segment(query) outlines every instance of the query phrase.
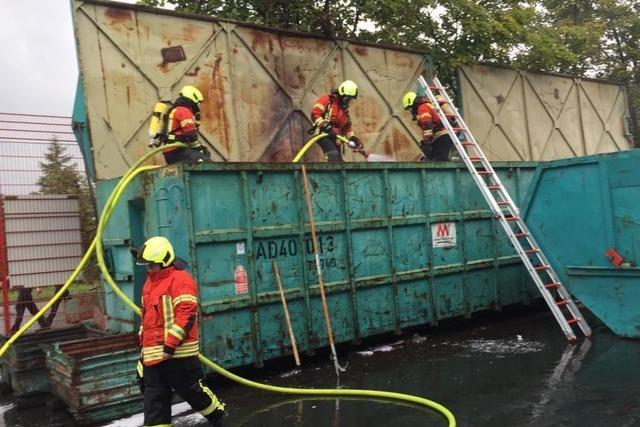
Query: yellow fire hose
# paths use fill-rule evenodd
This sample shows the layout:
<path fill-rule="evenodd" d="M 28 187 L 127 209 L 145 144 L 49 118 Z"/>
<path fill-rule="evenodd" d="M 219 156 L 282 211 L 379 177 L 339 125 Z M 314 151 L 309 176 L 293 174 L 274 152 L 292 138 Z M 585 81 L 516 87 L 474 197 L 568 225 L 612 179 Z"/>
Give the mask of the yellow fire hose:
<path fill-rule="evenodd" d="M 329 135 L 326 133 L 321 133 L 308 140 L 292 161 L 293 163 L 297 163 L 316 142 Z M 336 135 L 337 140 L 341 143 L 344 144 L 348 143 L 348 139 L 341 135 Z M 361 149 L 360 153 L 366 158 L 369 156 L 369 153 Z"/>
<path fill-rule="evenodd" d="M 12 336 L 5 343 L 0 350 L 1 358 L 9 347 L 27 330 L 63 295 L 65 290 L 72 284 L 95 250 L 98 264 L 104 278 L 118 297 L 139 316 L 140 310 L 120 289 L 111 276 L 106 267 L 101 239 L 105 227 L 108 222 L 119 199 L 131 181 L 141 173 L 158 168 L 160 166 L 141 166 L 147 159 L 169 148 L 186 147 L 181 142 L 156 148 L 148 152 L 132 165 L 128 172 L 121 178 L 109 197 L 103 209 L 94 239 L 78 265 L 62 287 L 47 304 Z M 448 421 L 450 427 L 456 427 L 456 421 L 454 415 L 445 407 L 433 401 L 420 397 L 407 394 L 385 391 L 357 389 L 309 389 L 282 387 L 258 383 L 238 376 L 226 370 L 200 354 L 199 359 L 208 367 L 219 374 L 233 381 L 257 389 L 277 393 L 313 396 L 325 396 L 376 399 L 382 399 L 403 402 L 407 402 L 431 408 L 441 413 Z M 293 161 L 297 162 L 312 145 L 325 135 L 321 134 L 308 141 Z"/>

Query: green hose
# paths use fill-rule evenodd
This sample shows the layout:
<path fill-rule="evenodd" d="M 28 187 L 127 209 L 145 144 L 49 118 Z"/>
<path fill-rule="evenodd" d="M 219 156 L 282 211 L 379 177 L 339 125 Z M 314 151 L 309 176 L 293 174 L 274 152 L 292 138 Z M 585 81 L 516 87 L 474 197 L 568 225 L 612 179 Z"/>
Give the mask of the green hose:
<path fill-rule="evenodd" d="M 108 222 L 119 199 L 129 184 L 138 174 L 159 167 L 157 166 L 141 166 L 148 158 L 169 148 L 185 146 L 182 143 L 177 143 L 151 150 L 138 160 L 120 180 L 112 192 L 105 205 L 100 218 L 94 240 L 77 267 L 63 286 L 45 306 L 0 348 L 0 358 L 4 354 L 10 345 L 21 335 L 58 300 L 85 266 L 95 250 L 99 266 L 104 278 L 118 297 L 136 313 L 140 316 L 140 309 L 120 290 L 107 269 L 104 259 L 101 238 L 105 227 Z M 200 354 L 199 359 L 208 367 L 219 374 L 231 380 L 252 388 L 278 393 L 301 395 L 322 396 L 340 396 L 366 398 L 379 398 L 417 404 L 437 410 L 447 419 L 450 427 L 456 427 L 455 416 L 445 407 L 433 401 L 416 396 L 400 393 L 386 391 L 355 389 L 304 389 L 274 386 L 258 383 L 238 376 L 226 370 Z M 298 160 L 323 134 L 313 138 L 306 144 L 298 155 Z"/>

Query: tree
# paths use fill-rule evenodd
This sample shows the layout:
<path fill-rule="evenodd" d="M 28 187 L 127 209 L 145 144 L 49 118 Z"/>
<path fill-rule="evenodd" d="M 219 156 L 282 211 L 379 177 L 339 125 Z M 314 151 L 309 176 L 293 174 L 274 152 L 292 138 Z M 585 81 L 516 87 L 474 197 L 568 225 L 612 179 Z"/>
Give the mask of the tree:
<path fill-rule="evenodd" d="M 54 137 L 48 147 L 44 161 L 40 163 L 42 175 L 36 182 L 40 189 L 38 194 L 57 195 L 73 195 L 79 197 L 81 232 L 83 249 L 87 250 L 95 236 L 96 226 L 96 217 L 87 180 L 81 176 L 76 166 L 72 161 L 72 157 L 66 153 L 66 149 Z M 95 264 L 86 270 L 85 276 L 88 281 L 96 278 Z"/>

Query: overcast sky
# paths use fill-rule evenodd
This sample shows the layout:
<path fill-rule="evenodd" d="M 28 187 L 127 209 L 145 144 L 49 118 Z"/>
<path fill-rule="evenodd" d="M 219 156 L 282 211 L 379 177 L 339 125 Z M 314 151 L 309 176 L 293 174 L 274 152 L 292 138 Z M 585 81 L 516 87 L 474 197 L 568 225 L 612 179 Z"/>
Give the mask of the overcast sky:
<path fill-rule="evenodd" d="M 71 116 L 78 75 L 78 71 L 71 13 L 71 0 L 0 0 L 0 16 L 2 20 L 0 27 L 0 51 L 2 55 L 0 70 L 0 112 L 24 113 Z M 130 4 L 136 0 L 123 0 Z"/>

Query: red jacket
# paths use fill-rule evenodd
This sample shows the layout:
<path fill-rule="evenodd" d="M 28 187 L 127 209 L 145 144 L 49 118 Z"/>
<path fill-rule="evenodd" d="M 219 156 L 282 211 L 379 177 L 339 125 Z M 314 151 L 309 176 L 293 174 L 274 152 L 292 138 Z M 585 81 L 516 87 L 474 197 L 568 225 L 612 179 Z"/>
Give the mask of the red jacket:
<path fill-rule="evenodd" d="M 439 137 L 445 134 L 446 130 L 443 125 L 438 114 L 433 106 L 426 97 L 418 100 L 416 109 L 415 110 L 415 114 L 418 126 L 423 130 L 422 139 L 430 141 Z M 440 105 L 445 114 L 451 114 L 451 109 L 449 105 L 445 103 Z"/>
<path fill-rule="evenodd" d="M 337 94 L 331 93 L 332 94 L 320 96 L 312 108 L 311 113 L 311 120 L 318 127 L 322 121 L 326 121 L 331 124 L 334 132 L 336 134 L 342 135 L 348 138 L 355 135 L 353 131 L 348 109 L 343 109 L 339 101 Z"/>
<path fill-rule="evenodd" d="M 187 107 L 178 105 L 174 107 L 169 113 L 168 124 L 168 143 L 179 142 L 189 143 L 190 144 L 196 141 L 198 136 L 197 133 L 196 119 L 192 111 Z M 166 153 L 174 150 L 165 150 Z"/>
<path fill-rule="evenodd" d="M 176 358 L 185 358 L 199 355 L 197 286 L 192 276 L 184 270 L 178 270 L 172 266 L 156 272 L 147 274 L 147 279 L 143 287 L 141 308 L 142 318 L 139 334 L 143 365 L 149 366 L 162 362 L 163 352 L 171 354 Z"/>

